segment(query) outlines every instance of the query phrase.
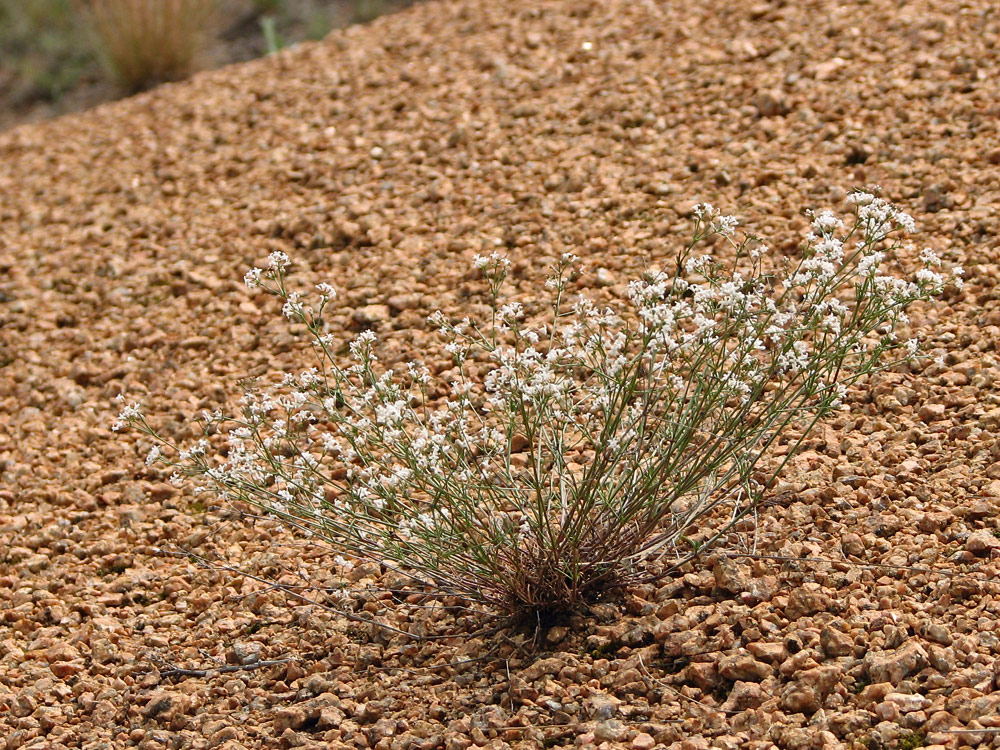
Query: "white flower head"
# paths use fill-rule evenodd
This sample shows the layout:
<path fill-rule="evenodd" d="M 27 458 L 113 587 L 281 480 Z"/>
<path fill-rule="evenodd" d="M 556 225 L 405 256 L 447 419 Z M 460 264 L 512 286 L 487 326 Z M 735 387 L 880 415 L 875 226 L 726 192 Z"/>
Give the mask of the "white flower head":
<path fill-rule="evenodd" d="M 875 195 L 869 192 L 861 190 L 855 190 L 847 196 L 846 201 L 848 204 L 858 206 L 864 206 L 870 204 L 876 199 Z"/>
<path fill-rule="evenodd" d="M 112 431 L 117 432 L 123 429 L 130 424 L 142 417 L 141 406 L 136 402 L 124 405 L 119 414 L 116 421 L 112 426 Z M 115 399 L 122 403 L 125 403 L 123 395 L 120 395 Z"/>
<path fill-rule="evenodd" d="M 290 265 L 290 259 L 284 252 L 276 251 L 270 254 L 268 258 L 268 268 L 273 271 L 284 271 Z"/>
<path fill-rule="evenodd" d="M 734 216 L 725 215 L 721 215 L 714 218 L 711 225 L 714 232 L 725 237 L 730 237 L 734 232 L 739 222 Z"/>
<path fill-rule="evenodd" d="M 342 556 L 338 555 L 333 558 L 333 563 L 339 567 L 345 572 L 352 570 L 355 564 L 353 563 Z"/>
<path fill-rule="evenodd" d="M 839 218 L 831 211 L 827 209 L 815 214 L 812 224 L 813 228 L 822 234 L 827 235 L 831 234 L 844 226 L 843 221 Z"/>
<path fill-rule="evenodd" d="M 262 276 L 262 269 L 256 267 L 251 269 L 244 275 L 244 282 L 247 287 L 252 289 L 262 285 L 261 274 Z"/>
<path fill-rule="evenodd" d="M 478 254 L 474 256 L 473 263 L 474 267 L 478 269 L 485 269 L 492 267 L 498 270 L 510 267 L 510 261 L 508 258 L 497 251 L 493 251 L 487 256 Z"/>

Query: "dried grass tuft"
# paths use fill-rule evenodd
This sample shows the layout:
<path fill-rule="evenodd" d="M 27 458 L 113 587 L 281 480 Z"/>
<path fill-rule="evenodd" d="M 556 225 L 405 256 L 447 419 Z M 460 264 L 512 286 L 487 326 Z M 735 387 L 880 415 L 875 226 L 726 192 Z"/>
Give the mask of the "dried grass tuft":
<path fill-rule="evenodd" d="M 215 9 L 215 0 L 79 0 L 79 6 L 93 31 L 101 53 L 112 69 L 120 84 L 129 91 L 139 91 L 167 81 L 182 79 L 193 72 Z"/>

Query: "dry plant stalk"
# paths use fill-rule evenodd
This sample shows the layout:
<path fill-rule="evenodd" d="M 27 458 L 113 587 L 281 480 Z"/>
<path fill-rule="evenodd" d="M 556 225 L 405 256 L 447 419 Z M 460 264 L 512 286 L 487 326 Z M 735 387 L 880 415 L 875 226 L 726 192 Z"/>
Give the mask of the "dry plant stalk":
<path fill-rule="evenodd" d="M 80 7 L 96 37 L 100 52 L 112 68 L 121 85 L 130 91 L 137 91 L 167 81 L 183 78 L 193 72 L 198 55 L 205 40 L 205 33 L 215 9 L 215 0 L 79 0 Z"/>

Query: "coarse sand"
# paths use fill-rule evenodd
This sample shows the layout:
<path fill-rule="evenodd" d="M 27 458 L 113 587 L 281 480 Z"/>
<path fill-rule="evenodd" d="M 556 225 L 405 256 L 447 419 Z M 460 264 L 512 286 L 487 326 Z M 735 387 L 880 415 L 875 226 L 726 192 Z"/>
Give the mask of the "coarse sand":
<path fill-rule="evenodd" d="M 1000 537 L 1000 397 L 997 205 L 1000 194 L 1000 12 L 987 1 L 766 2 L 614 0 L 437 0 L 257 61 L 215 71 L 84 113 L 0 133 L 0 748 L 468 748 L 473 747 L 748 748 L 1000 747 Z M 920 242 L 967 270 L 967 286 L 913 312 L 912 327 L 932 357 L 851 391 L 850 409 L 816 430 L 757 516 L 715 558 L 537 633 L 500 629 L 455 601 L 388 591 L 402 583 L 372 564 L 356 569 L 344 594 L 327 553 L 296 540 L 271 521 L 249 519 L 144 467 L 145 439 L 111 432 L 119 392 L 143 402 L 151 420 L 179 441 L 194 438 L 193 414 L 233 403 L 242 376 L 270 376 L 307 365 L 311 354 L 271 300 L 242 286 L 243 273 L 276 249 L 293 257 L 295 284 L 333 283 L 340 291 L 332 332 L 345 338 L 365 326 L 387 338 L 383 361 L 444 358 L 424 321 L 435 308 L 457 315 L 483 308 L 472 255 L 502 247 L 512 260 L 515 291 L 530 305 L 548 262 L 571 250 L 587 264 L 579 286 L 614 298 L 642 267 L 666 263 L 689 232 L 691 204 L 709 200 L 767 239 L 776 254 L 793 254 L 807 229 L 806 209 L 841 208 L 848 189 L 876 183 L 918 221 Z M 361 621 L 370 618 L 415 635 L 407 637 Z"/>

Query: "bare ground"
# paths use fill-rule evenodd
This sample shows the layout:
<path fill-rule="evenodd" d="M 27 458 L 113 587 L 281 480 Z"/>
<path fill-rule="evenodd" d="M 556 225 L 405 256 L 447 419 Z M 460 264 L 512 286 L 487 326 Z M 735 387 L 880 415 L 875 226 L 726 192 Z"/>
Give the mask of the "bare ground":
<path fill-rule="evenodd" d="M 997 517 L 1000 489 L 996 203 L 1000 192 L 1000 18 L 987 2 L 731 3 L 437 1 L 269 58 L 209 73 L 85 113 L 0 135 L 0 748 L 449 748 L 491 747 L 860 748 L 926 745 L 1000 747 L 1000 656 Z M 942 362 L 884 375 L 852 395 L 851 410 L 816 433 L 766 507 L 720 557 L 538 634 L 502 630 L 452 601 L 383 592 L 399 584 L 373 566 L 359 570 L 339 613 L 289 594 L 304 579 L 337 587 L 327 556 L 299 545 L 273 525 L 215 507 L 143 466 L 144 441 L 110 432 L 120 391 L 143 400 L 152 419 L 183 440 L 193 414 L 231 400 L 239 377 L 279 372 L 306 363 L 307 354 L 271 304 L 242 287 L 243 272 L 275 249 L 295 257 L 298 282 L 329 280 L 341 290 L 343 333 L 364 324 L 392 337 L 387 362 L 436 351 L 422 320 L 437 307 L 457 313 L 483 301 L 469 262 L 481 250 L 506 247 L 527 302 L 549 259 L 572 250 L 589 264 L 580 286 L 595 287 L 671 257 L 696 198 L 726 207 L 783 252 L 794 252 L 806 226 L 803 210 L 839 205 L 848 188 L 873 183 L 917 217 L 923 242 L 968 270 L 967 288 L 913 314 L 913 328 Z M 285 591 L 219 568 L 220 561 L 284 585 Z M 402 636 L 358 620 L 370 618 L 413 634 Z M 178 549 L 216 562 L 207 570 Z"/>

